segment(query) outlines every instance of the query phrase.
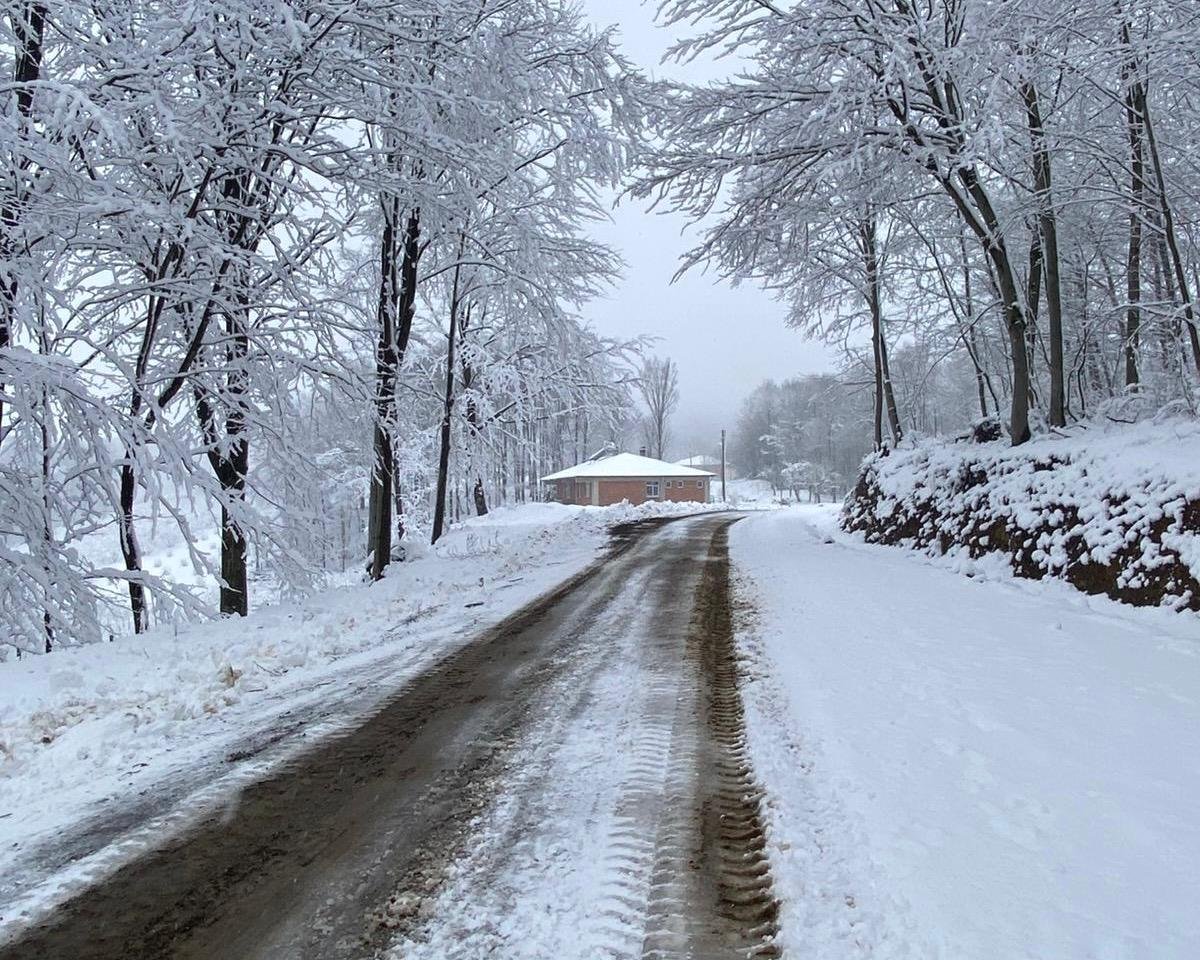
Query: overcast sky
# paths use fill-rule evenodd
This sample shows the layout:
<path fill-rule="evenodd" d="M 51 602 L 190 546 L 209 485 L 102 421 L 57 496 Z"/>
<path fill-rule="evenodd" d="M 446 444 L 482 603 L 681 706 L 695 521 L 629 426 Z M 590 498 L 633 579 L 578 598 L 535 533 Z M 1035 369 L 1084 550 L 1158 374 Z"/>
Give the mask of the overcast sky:
<path fill-rule="evenodd" d="M 706 437 L 718 442 L 721 427 L 732 429 L 740 400 L 762 380 L 828 370 L 835 365 L 831 355 L 821 344 L 809 342 L 783 325 L 784 307 L 757 287 L 744 284 L 736 289 L 695 272 L 671 284 L 681 254 L 694 243 L 695 231 L 683 232 L 687 222 L 678 215 L 646 212 L 644 205 L 625 200 L 613 213 L 613 222 L 596 228 L 596 237 L 615 247 L 627 262 L 626 274 L 609 298 L 590 303 L 584 311 L 597 330 L 605 335 L 628 337 L 646 334 L 661 338 L 654 352 L 673 358 L 679 365 L 682 399 L 675 423 L 675 454 L 680 457 L 693 452 L 707 452 Z M 724 75 L 732 69 L 727 60 L 686 67 L 659 62 L 673 38 L 653 22 L 657 0 L 585 0 L 586 7 L 597 25 L 619 25 L 625 55 L 654 76 L 696 80 Z"/>

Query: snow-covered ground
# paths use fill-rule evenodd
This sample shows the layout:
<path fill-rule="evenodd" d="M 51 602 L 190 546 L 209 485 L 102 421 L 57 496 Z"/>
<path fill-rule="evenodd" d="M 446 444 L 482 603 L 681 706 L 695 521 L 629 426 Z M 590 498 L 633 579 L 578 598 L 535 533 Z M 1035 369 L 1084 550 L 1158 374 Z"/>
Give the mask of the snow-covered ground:
<path fill-rule="evenodd" d="M 738 479 L 727 481 L 727 496 L 731 503 L 739 508 L 746 509 L 768 508 L 775 505 L 776 497 L 775 492 L 768 481 L 752 479 Z"/>
<path fill-rule="evenodd" d="M 604 546 L 611 526 L 656 515 L 697 512 L 698 504 L 659 504 L 601 508 L 532 504 L 498 510 L 454 527 L 438 545 L 393 568 L 382 583 L 329 590 L 302 603 L 269 607 L 247 618 L 168 629 L 0 664 L 0 902 L 0 929 L 23 908 L 68 890 L 73 882 L 103 871 L 191 813 L 199 811 L 313 738 L 344 728 L 420 669 L 586 567 Z M 87 821 L 138 803 L 146 805 L 96 851 L 86 848 L 69 875 L 60 870 L 62 836 Z"/>
<path fill-rule="evenodd" d="M 798 503 L 810 503 L 808 490 L 801 491 L 799 501 L 792 491 L 773 488 L 769 480 L 757 479 L 738 479 L 727 482 L 727 495 L 730 506 L 743 510 L 774 509 Z M 714 487 L 719 493 L 719 483 Z"/>
<path fill-rule="evenodd" d="M 755 769 L 765 788 L 773 876 L 782 903 L 781 940 L 789 955 L 904 960 L 1191 960 L 1200 941 L 1200 813 L 1200 617 L 1157 609 L 1135 609 L 1078 593 L 1062 583 L 1015 580 L 1000 563 L 977 563 L 965 577 L 954 560 L 865 544 L 837 528 L 837 506 L 754 511 L 730 529 L 739 640 L 745 653 L 747 720 Z M 329 591 L 304 603 L 267 609 L 245 620 L 201 625 L 0 665 L 0 925 L 47 906 L 212 806 L 313 738 L 345 729 L 398 685 L 481 630 L 586 567 L 615 523 L 695 506 L 599 509 L 544 504 L 504 510 L 454 528 L 439 546 L 396 568 L 382 584 Z M 568 955 L 580 942 L 601 943 L 600 933 L 571 926 L 595 896 L 601 848 L 642 843 L 637 830 L 594 813 L 643 762 L 642 750 L 666 750 L 671 737 L 638 726 L 654 684 L 626 682 L 639 646 L 641 603 L 615 610 L 609 632 L 621 651 L 602 683 L 572 691 L 593 708 L 565 715 L 561 736 L 538 739 L 517 777 L 552 768 L 560 773 L 523 791 L 543 797 L 536 807 L 497 807 L 496 842 L 541 823 L 505 854 L 513 885 L 528 875 L 547 881 L 524 893 L 520 940 Z M 506 929 L 471 926 L 474 864 L 489 848 L 460 864 L 440 905 L 477 946 L 508 942 Z M 80 827 L 132 809 L 100 846 L 70 846 Z M 484 906 L 503 922 L 518 887 L 500 884 Z M 445 955 L 446 942 L 429 934 L 403 947 L 415 955 Z"/>
<path fill-rule="evenodd" d="M 754 515 L 733 526 L 730 544 L 740 599 L 739 638 L 748 656 L 748 719 L 756 770 L 768 790 L 773 872 L 783 903 L 783 940 L 791 955 L 962 960 L 1191 960 L 1200 942 L 1200 812 L 1200 618 L 1156 609 L 1135 609 L 1081 594 L 1060 583 L 1020 581 L 980 566 L 973 579 L 910 552 L 866 545 L 837 530 L 835 507 L 799 507 Z"/>

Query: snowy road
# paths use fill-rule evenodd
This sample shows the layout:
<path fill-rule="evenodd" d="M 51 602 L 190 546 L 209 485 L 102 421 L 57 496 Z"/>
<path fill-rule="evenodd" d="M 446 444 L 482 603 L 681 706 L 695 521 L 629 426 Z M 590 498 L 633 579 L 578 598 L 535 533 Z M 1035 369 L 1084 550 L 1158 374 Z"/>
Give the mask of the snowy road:
<path fill-rule="evenodd" d="M 774 954 L 775 911 L 758 814 L 758 794 L 744 755 L 731 626 L 725 536 L 733 517 L 712 514 L 637 532 L 627 550 L 445 659 L 402 688 L 364 726 L 322 742 L 230 799 L 223 809 L 122 868 L 1 950 L 2 960 L 21 958 L 250 958 L 702 956 L 712 958 Z"/>

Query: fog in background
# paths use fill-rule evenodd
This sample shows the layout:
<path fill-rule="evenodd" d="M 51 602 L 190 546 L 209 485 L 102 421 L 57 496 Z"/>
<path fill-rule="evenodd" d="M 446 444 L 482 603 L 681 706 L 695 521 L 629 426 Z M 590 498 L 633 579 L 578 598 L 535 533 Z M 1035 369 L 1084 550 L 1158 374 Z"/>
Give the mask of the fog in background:
<path fill-rule="evenodd" d="M 678 362 L 681 400 L 673 422 L 671 457 L 710 452 L 719 444 L 719 430 L 733 429 L 741 400 L 762 380 L 830 370 L 837 365 L 832 352 L 820 343 L 811 342 L 784 326 L 785 308 L 758 287 L 746 283 L 736 288 L 694 270 L 672 284 L 681 254 L 695 244 L 698 230 L 685 230 L 687 222 L 681 215 L 648 212 L 644 203 L 624 199 L 613 211 L 613 223 L 597 224 L 593 235 L 614 247 L 626 261 L 625 275 L 608 297 L 589 303 L 583 312 L 601 334 L 630 338 L 644 334 L 660 338 L 653 351 Z M 598 26 L 618 25 L 624 55 L 651 75 L 697 81 L 724 76 L 736 69 L 736 62 L 724 58 L 681 65 L 660 60 L 673 41 L 673 34 L 654 25 L 655 0 L 586 0 L 585 8 Z"/>

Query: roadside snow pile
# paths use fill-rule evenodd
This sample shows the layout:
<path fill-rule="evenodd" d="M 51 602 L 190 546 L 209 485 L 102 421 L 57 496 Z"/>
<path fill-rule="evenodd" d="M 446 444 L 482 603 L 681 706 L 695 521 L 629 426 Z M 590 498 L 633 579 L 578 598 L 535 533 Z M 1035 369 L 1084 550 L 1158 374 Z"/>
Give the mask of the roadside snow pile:
<path fill-rule="evenodd" d="M 539 526 L 549 529 L 565 521 L 574 521 L 584 525 L 606 530 L 623 524 L 663 517 L 683 516 L 707 512 L 718 512 L 730 509 L 729 505 L 720 502 L 704 503 L 681 501 L 651 501 L 635 506 L 626 501 L 604 507 L 569 505 L 551 501 L 493 508 L 486 516 L 472 518 L 455 525 L 452 529 L 458 531 L 497 527 L 520 526 Z"/>
<path fill-rule="evenodd" d="M 1060 578 L 1088 594 L 1103 594 L 1126 603 L 1200 611 L 1200 423 L 1177 420 L 1110 428 L 1095 427 L 1065 437 L 1043 438 L 1014 449 L 1001 442 L 978 444 L 926 441 L 909 448 L 869 458 L 844 506 L 843 528 L 862 533 L 869 542 L 898 545 L 962 557 L 967 565 L 989 554 L 1005 556 L 1017 576 L 1034 579 Z"/>
<path fill-rule="evenodd" d="M 532 504 L 499 510 L 454 526 L 436 547 L 410 551 L 410 562 L 394 565 L 381 583 L 328 590 L 304 602 L 267 607 L 247 618 L 158 629 L 143 635 L 0 664 L 0 894 L 5 890 L 5 875 L 38 838 L 75 823 L 99 804 L 162 793 L 166 781 L 176 793 L 184 783 L 204 784 L 198 767 L 229 771 L 228 763 L 261 753 L 264 743 L 315 736 L 326 720 L 357 716 L 431 662 L 583 570 L 606 544 L 611 527 L 651 518 L 698 511 L 674 504 L 598 508 Z"/>

